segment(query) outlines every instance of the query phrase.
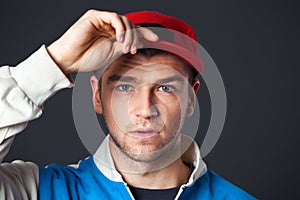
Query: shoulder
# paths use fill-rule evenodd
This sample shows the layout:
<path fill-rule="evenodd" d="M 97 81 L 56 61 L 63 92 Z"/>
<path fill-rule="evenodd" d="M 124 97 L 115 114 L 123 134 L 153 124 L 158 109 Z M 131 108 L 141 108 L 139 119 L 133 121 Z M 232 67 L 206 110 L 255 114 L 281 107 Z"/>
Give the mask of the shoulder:
<path fill-rule="evenodd" d="M 221 199 L 240 200 L 251 200 L 256 199 L 256 198 L 252 196 L 242 189 L 226 180 L 218 175 L 212 171 L 208 169 L 205 174 L 200 177 L 194 184 L 191 191 L 193 193 L 196 195 L 207 198 L 208 199 Z"/>
<path fill-rule="evenodd" d="M 90 168 L 89 172 L 94 166 L 93 165 L 92 157 L 88 157 L 86 159 L 82 160 L 81 160 L 76 164 L 72 164 L 65 166 L 64 166 L 57 164 L 49 164 L 48 166 L 44 167 L 40 166 L 38 167 L 39 169 L 40 176 L 43 175 L 49 175 L 57 177 L 57 178 L 64 175 L 65 176 L 72 174 L 83 174 L 88 171 L 87 168 Z"/>
<path fill-rule="evenodd" d="M 208 183 L 214 192 L 215 196 L 217 196 L 228 199 L 255 199 L 254 197 L 249 194 L 245 191 L 216 174 L 216 173 L 208 169 L 206 173 Z"/>
<path fill-rule="evenodd" d="M 56 164 L 51 164 L 46 167 L 39 166 L 39 185 L 38 189 L 39 199 L 70 199 L 70 197 L 74 197 L 74 200 L 79 191 L 84 191 L 86 186 L 85 181 L 91 179 L 92 176 L 91 173 L 87 173 L 92 170 L 89 164 L 90 157 L 88 159 L 80 161 L 78 164 L 74 165 L 64 166 Z"/>
<path fill-rule="evenodd" d="M 70 165 L 65 167 L 60 165 L 54 164 L 49 165 L 45 168 L 43 167 L 39 167 L 39 172 L 40 178 L 39 185 L 38 189 L 39 199 L 51 200 L 56 199 L 120 199 L 125 195 L 127 190 L 123 183 L 111 181 L 103 175 L 97 167 L 94 162 L 93 157 L 89 157 L 86 159 L 81 161 L 76 165 Z M 122 191 L 120 192 L 113 192 L 112 188 L 115 188 L 116 191 Z"/>

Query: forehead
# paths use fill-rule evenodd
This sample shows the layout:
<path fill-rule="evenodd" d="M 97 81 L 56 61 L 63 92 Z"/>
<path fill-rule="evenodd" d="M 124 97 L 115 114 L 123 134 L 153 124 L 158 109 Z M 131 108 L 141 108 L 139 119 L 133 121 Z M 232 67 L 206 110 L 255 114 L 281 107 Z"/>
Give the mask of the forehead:
<path fill-rule="evenodd" d="M 129 74 L 134 76 L 141 77 L 154 77 L 157 79 L 167 77 L 165 76 L 179 75 L 187 79 L 191 76 L 191 70 L 182 62 L 177 58 L 173 56 L 167 55 L 156 55 L 148 57 L 141 55 L 123 55 L 115 61 L 107 68 L 103 74 L 102 79 L 104 79 L 112 75 L 116 74 L 121 76 L 126 74 L 127 75 Z"/>

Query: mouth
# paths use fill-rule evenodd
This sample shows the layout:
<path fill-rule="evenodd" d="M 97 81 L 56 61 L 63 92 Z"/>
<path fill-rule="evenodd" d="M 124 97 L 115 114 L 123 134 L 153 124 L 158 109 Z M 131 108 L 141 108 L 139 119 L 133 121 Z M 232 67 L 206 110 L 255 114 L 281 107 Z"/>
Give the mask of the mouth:
<path fill-rule="evenodd" d="M 156 137 L 159 135 L 159 131 L 158 131 L 151 129 L 137 129 L 139 130 L 131 131 L 129 132 L 128 135 L 137 139 L 142 139 L 142 140 L 155 138 Z"/>

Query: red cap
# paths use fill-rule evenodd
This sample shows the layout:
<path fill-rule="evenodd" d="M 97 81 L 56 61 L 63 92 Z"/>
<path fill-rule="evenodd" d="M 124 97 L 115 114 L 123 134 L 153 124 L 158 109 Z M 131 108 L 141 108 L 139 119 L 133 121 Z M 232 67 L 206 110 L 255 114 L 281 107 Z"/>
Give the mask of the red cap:
<path fill-rule="evenodd" d="M 196 40 L 196 34 L 193 28 L 184 22 L 174 17 L 165 15 L 158 12 L 150 11 L 141 11 L 125 14 L 125 16 L 129 19 L 136 25 L 140 25 L 141 27 L 145 27 L 149 28 L 159 36 L 160 40 L 156 42 L 145 41 L 144 47 L 149 48 L 154 48 L 163 50 L 173 54 L 189 63 L 198 73 L 201 73 L 203 69 L 203 65 L 202 62 L 198 56 L 198 44 Z"/>

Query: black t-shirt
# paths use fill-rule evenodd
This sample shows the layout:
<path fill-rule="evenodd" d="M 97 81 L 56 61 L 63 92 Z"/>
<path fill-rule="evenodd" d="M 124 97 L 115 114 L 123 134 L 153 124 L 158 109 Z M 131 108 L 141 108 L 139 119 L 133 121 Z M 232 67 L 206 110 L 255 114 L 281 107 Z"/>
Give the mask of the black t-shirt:
<path fill-rule="evenodd" d="M 140 200 L 149 200 L 158 199 L 169 200 L 173 200 L 176 196 L 179 190 L 180 186 L 174 188 L 166 189 L 148 189 L 138 188 L 131 186 L 129 186 L 130 189 L 135 199 Z"/>
<path fill-rule="evenodd" d="M 129 185 L 129 187 L 135 199 L 140 200 L 150 200 L 157 199 L 170 200 L 174 200 L 180 188 L 180 186 L 172 188 L 166 189 L 149 189 L 137 188 Z M 189 165 L 190 173 L 190 174 L 193 172 L 194 168 L 192 165 L 185 163 L 188 167 Z"/>

